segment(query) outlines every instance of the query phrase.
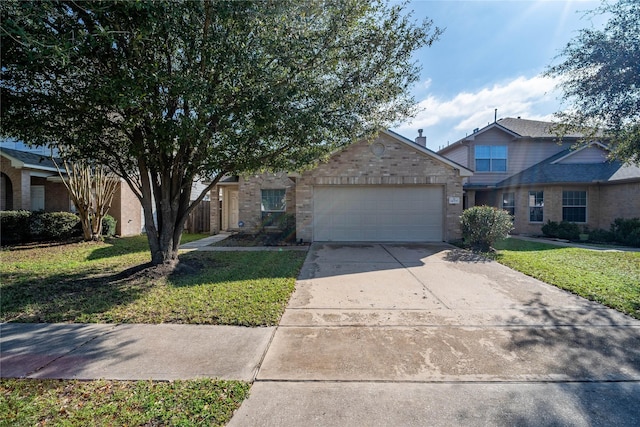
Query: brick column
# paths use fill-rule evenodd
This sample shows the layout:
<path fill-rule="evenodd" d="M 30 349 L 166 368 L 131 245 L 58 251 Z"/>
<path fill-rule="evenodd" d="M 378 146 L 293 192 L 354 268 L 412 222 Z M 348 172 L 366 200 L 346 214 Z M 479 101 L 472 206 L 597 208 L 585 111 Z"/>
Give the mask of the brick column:
<path fill-rule="evenodd" d="M 210 191 L 211 208 L 210 211 L 210 234 L 218 234 L 220 231 L 219 216 L 219 188 L 216 184 Z"/>
<path fill-rule="evenodd" d="M 31 177 L 30 172 L 25 170 L 21 170 L 20 179 L 20 189 L 14 189 L 14 194 L 19 195 L 20 199 L 16 201 L 16 197 L 14 195 L 14 208 L 26 210 L 31 210 Z"/>

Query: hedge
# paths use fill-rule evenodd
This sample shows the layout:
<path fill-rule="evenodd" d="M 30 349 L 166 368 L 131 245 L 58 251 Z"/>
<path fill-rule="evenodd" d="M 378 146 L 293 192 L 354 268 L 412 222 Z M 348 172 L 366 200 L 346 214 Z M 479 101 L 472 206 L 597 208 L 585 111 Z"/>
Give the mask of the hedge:
<path fill-rule="evenodd" d="M 0 235 L 2 244 L 8 244 L 23 243 L 31 241 L 48 240 L 65 240 L 75 236 L 81 235 L 80 219 L 75 214 L 68 212 L 33 212 L 22 210 L 18 211 L 0 211 Z"/>

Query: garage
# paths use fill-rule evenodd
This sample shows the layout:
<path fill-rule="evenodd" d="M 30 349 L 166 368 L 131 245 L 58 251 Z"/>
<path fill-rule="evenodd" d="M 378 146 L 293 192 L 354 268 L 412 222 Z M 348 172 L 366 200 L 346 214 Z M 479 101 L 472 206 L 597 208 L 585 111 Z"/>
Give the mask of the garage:
<path fill-rule="evenodd" d="M 313 241 L 379 241 L 418 242 L 443 240 L 443 227 L 444 197 L 443 186 L 431 185 L 389 186 L 360 186 L 356 185 L 338 186 L 313 186 Z"/>

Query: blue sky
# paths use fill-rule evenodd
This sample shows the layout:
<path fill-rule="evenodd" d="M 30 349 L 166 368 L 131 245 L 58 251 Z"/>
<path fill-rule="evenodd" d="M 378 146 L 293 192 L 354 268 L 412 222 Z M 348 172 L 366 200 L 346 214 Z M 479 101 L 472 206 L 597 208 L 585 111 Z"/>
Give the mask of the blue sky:
<path fill-rule="evenodd" d="M 485 126 L 494 119 L 494 109 L 498 108 L 498 117 L 518 117 L 537 120 L 552 120 L 554 112 L 562 108 L 559 100 L 561 92 L 556 89 L 557 82 L 541 75 L 550 64 L 560 61 L 556 58 L 560 51 L 582 28 L 602 27 L 605 17 L 584 14 L 600 5 L 600 1 L 540 0 L 536 1 L 514 0 L 414 0 L 406 8 L 414 11 L 414 19 L 421 20 L 428 16 L 439 27 L 445 28 L 445 32 L 436 43 L 417 52 L 416 59 L 422 66 L 420 82 L 413 88 L 413 94 L 421 109 L 415 119 L 395 126 L 393 130 L 412 140 L 417 134 L 417 129 L 422 128 L 429 148 L 435 150 L 454 142 L 472 132 L 474 128 Z"/>

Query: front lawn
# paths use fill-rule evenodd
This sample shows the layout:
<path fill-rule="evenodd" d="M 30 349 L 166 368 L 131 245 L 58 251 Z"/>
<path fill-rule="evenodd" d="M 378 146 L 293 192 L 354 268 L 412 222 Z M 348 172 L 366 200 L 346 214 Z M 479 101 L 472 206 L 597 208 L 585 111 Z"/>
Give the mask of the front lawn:
<path fill-rule="evenodd" d="M 89 381 L 2 379 L 0 383 L 0 426 L 64 425 L 69 426 L 145 426 L 168 425 L 194 426 L 198 425 L 217 426 L 225 425 L 248 394 L 249 384 L 238 381 L 219 381 L 207 379 L 169 382 Z"/>
<path fill-rule="evenodd" d="M 564 247 L 515 239 L 508 239 L 494 245 L 498 251 L 496 257 L 497 261 L 513 269 L 591 300 L 598 302 L 634 317 L 640 319 L 640 252 L 601 251 Z"/>
<path fill-rule="evenodd" d="M 168 277 L 160 276 L 144 268 L 150 257 L 145 236 L 112 239 L 102 243 L 83 243 L 7 248 L 0 253 L 0 322 L 162 323 L 219 324 L 253 326 L 276 325 L 294 288 L 295 280 L 306 254 L 302 252 L 197 252 L 185 253 L 180 256 L 182 267 Z M 193 240 L 187 234 L 182 242 Z"/>

